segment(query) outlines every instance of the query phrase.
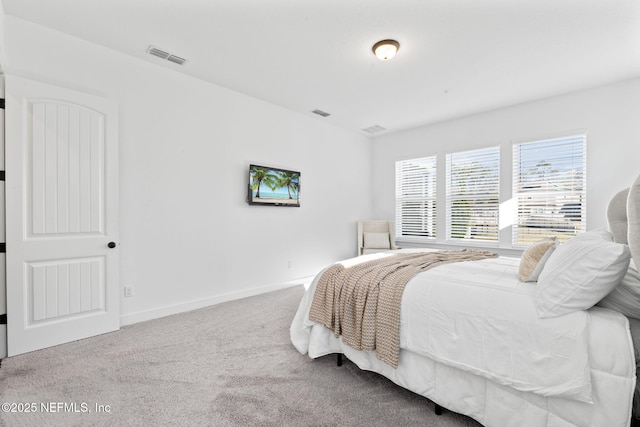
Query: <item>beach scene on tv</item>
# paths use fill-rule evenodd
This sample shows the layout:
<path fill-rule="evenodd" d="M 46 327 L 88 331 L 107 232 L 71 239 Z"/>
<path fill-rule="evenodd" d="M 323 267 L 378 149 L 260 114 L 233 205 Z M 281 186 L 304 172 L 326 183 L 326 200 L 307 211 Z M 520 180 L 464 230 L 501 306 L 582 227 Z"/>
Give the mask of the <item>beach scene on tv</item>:
<path fill-rule="evenodd" d="M 250 182 L 252 194 L 251 203 L 279 204 L 283 204 L 299 205 L 299 187 L 300 173 L 257 166 L 252 166 L 250 170 Z"/>

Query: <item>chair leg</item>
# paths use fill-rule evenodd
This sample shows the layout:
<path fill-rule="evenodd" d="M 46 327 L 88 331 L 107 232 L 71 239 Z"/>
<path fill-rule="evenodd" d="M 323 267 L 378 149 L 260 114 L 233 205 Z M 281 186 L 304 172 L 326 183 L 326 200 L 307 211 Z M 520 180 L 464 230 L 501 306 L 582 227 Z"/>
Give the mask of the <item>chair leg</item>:
<path fill-rule="evenodd" d="M 436 404 L 435 405 L 434 410 L 435 414 L 439 416 L 442 415 L 443 408 L 440 405 Z"/>
<path fill-rule="evenodd" d="M 337 353 L 337 366 L 339 367 L 343 365 L 343 357 L 342 353 Z"/>

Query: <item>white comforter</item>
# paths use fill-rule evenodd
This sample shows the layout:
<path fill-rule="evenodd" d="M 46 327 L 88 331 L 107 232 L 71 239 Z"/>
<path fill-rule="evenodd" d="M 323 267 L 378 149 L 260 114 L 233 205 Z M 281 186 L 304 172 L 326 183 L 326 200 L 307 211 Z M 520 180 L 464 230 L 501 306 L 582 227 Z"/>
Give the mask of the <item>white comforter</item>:
<path fill-rule="evenodd" d="M 617 378 L 611 385 L 624 401 L 628 412 L 635 382 L 635 365 L 627 318 L 609 310 L 598 309 L 547 319 L 537 319 L 533 301 L 535 285 L 517 281 L 518 258 L 499 257 L 491 259 L 444 265 L 419 274 L 407 284 L 402 302 L 400 331 L 401 348 L 439 363 L 486 379 L 507 388 L 542 396 L 593 403 L 592 380 L 595 361 L 598 372 L 604 371 Z M 291 328 L 291 339 L 297 350 L 312 357 L 341 351 L 329 330 L 308 320 L 308 312 L 315 287 L 315 280 L 302 300 Z M 382 255 L 378 254 L 345 261 L 346 264 L 360 262 Z M 382 367 L 380 372 L 389 377 L 390 368 Z M 621 414 L 622 420 L 629 415 Z"/>

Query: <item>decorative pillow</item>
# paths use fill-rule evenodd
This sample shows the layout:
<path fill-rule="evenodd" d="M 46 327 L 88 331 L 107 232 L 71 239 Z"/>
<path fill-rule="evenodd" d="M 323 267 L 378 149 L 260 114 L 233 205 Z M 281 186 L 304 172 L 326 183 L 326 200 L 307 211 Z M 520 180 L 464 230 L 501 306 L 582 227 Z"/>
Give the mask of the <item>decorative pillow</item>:
<path fill-rule="evenodd" d="M 626 274 L 618 286 L 596 305 L 612 309 L 632 318 L 640 319 L 640 273 L 631 265 Z"/>
<path fill-rule="evenodd" d="M 599 231 L 584 233 L 569 240 L 560 246 L 552 253 L 539 277 L 536 290 L 535 301 L 538 317 L 543 318 L 554 317 L 573 312 L 590 308 L 613 290 L 621 281 L 628 269 L 630 260 L 630 252 L 628 247 L 614 242 L 604 237 L 604 233 Z"/>
<path fill-rule="evenodd" d="M 375 249 L 391 249 L 390 242 L 389 233 L 364 232 L 364 248 Z"/>
<path fill-rule="evenodd" d="M 546 262 L 556 247 L 557 245 L 555 236 L 553 237 L 543 239 L 529 246 L 524 252 L 521 258 L 519 269 L 519 278 L 521 282 L 536 282 Z"/>

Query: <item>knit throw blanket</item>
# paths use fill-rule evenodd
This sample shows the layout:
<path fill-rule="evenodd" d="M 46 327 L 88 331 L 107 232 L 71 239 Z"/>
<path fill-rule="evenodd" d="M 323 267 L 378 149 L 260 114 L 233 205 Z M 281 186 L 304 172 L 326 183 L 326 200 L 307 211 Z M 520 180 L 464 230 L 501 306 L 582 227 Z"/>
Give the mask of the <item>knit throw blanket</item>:
<path fill-rule="evenodd" d="M 402 296 L 406 283 L 418 273 L 443 264 L 497 257 L 497 254 L 485 251 L 463 249 L 465 250 L 397 254 L 362 263 L 346 268 L 339 262 L 325 271 L 318 281 L 310 310 L 309 319 L 322 324 L 333 331 L 336 336 L 341 336 L 344 343 L 357 350 L 375 350 L 377 358 L 397 369 L 400 349 L 400 309 Z"/>

